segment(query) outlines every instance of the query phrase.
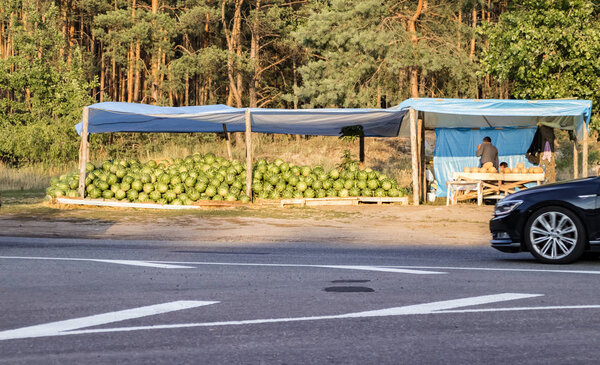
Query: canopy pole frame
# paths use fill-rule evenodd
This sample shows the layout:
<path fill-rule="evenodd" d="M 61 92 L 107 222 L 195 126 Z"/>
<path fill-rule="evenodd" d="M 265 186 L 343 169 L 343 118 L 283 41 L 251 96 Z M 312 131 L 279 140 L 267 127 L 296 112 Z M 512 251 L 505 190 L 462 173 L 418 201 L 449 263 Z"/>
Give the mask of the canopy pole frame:
<path fill-rule="evenodd" d="M 577 144 L 578 144 L 577 138 L 578 137 L 574 136 L 573 141 L 573 178 L 576 179 L 579 177 L 579 161 L 578 148 Z"/>
<path fill-rule="evenodd" d="M 425 143 L 425 138 L 424 117 L 423 112 L 419 112 L 417 122 L 418 130 L 419 158 L 419 162 L 420 196 L 421 202 L 426 203 L 426 191 L 427 193 L 426 184 L 426 177 L 425 170 L 426 166 L 425 159 L 425 148 L 424 141 Z"/>
<path fill-rule="evenodd" d="M 249 108 L 245 112 L 245 127 L 246 161 L 246 194 L 250 199 L 250 201 L 253 201 L 252 196 L 253 169 L 252 166 L 252 140 L 251 117 L 251 113 Z"/>
<path fill-rule="evenodd" d="M 229 161 L 232 161 L 233 159 L 232 155 L 231 136 L 229 132 L 227 131 L 227 127 L 225 123 L 222 124 L 223 128 L 224 134 L 226 141 L 227 152 Z"/>
<path fill-rule="evenodd" d="M 417 129 L 417 113 L 415 109 L 409 107 L 410 136 L 411 148 L 412 172 L 413 196 L 413 205 L 417 206 L 420 204 L 419 195 L 420 186 L 419 179 L 419 171 L 418 152 Z"/>
<path fill-rule="evenodd" d="M 586 178 L 587 176 L 588 178 L 588 130 L 587 125 L 584 120 L 583 127 L 583 131 L 582 152 L 582 177 Z"/>
<path fill-rule="evenodd" d="M 80 147 L 79 152 L 79 182 L 78 189 L 80 197 L 84 199 L 85 191 L 86 168 L 89 157 L 88 127 L 89 121 L 89 109 L 86 105 L 83 109 L 82 128 Z"/>
<path fill-rule="evenodd" d="M 365 161 L 365 138 L 364 133 L 361 132 L 361 133 L 359 137 L 359 155 L 360 169 L 364 169 Z"/>

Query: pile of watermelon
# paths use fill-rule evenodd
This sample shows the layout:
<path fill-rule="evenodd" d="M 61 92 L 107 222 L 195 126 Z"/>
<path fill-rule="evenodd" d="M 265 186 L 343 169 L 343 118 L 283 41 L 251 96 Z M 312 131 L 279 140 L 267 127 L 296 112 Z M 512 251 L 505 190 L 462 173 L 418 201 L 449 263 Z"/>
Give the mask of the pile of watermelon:
<path fill-rule="evenodd" d="M 216 200 L 250 202 L 251 198 L 245 194 L 246 174 L 245 164 L 235 161 L 229 161 L 211 153 L 205 155 L 195 154 L 187 157 L 159 162 L 153 160 L 143 163 L 135 159 L 106 161 L 98 165 L 87 163 L 85 186 L 86 198 L 96 199 L 100 198 L 134 202 L 152 202 L 160 204 L 187 205 L 199 200 Z M 269 162 L 260 158 L 253 166 L 253 198 L 272 199 L 297 198 L 347 197 L 354 196 L 397 197 L 406 195 L 406 189 L 400 188 L 395 180 L 379 172 L 368 169 L 361 170 L 356 163 L 346 164 L 342 167 L 327 171 L 320 166 L 297 166 L 279 159 Z M 47 190 L 48 197 L 78 197 L 78 171 L 51 180 L 51 185 Z"/>

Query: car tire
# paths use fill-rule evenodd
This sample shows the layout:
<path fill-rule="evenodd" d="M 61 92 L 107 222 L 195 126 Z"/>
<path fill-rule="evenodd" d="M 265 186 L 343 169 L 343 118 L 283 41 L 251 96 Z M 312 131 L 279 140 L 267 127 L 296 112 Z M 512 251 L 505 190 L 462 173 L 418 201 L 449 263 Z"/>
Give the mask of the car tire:
<path fill-rule="evenodd" d="M 538 210 L 532 214 L 528 220 L 524 230 L 524 237 L 526 246 L 530 253 L 540 262 L 552 264 L 565 264 L 573 262 L 580 258 L 585 251 L 586 241 L 586 233 L 583 225 L 579 217 L 570 210 L 562 207 L 554 206 L 550 206 Z"/>

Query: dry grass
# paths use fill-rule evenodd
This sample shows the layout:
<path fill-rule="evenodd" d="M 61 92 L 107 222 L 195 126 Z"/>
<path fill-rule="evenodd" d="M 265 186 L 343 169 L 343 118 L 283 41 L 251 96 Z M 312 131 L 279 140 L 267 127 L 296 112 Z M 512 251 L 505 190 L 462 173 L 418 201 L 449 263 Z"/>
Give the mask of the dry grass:
<path fill-rule="evenodd" d="M 43 189 L 49 185 L 49 181 L 52 176 L 57 176 L 65 173 L 75 168 L 74 164 L 70 166 L 50 166 L 36 165 L 20 168 L 13 168 L 0 165 L 0 192 L 5 191 Z"/>
<path fill-rule="evenodd" d="M 357 158 L 359 150 L 358 141 L 348 141 L 333 137 L 316 136 L 297 140 L 296 136 L 253 134 L 253 154 L 255 159 L 262 158 L 269 160 L 280 158 L 287 162 L 299 165 L 322 166 L 326 169 L 331 169 L 338 165 L 345 150 L 349 150 Z M 411 180 L 410 169 L 410 157 L 409 142 L 407 138 L 367 138 L 365 144 L 366 166 L 381 171 L 397 179 L 400 184 L 408 186 Z M 198 152 L 204 154 L 212 152 L 220 156 L 227 156 L 226 141 L 217 138 L 215 141 L 186 145 L 166 143 L 159 152 L 150 153 L 147 149 L 139 154 L 124 151 L 122 156 L 116 157 L 137 157 L 144 161 L 152 159 L 159 160 L 169 158 L 184 157 Z M 237 136 L 232 135 L 232 154 L 234 160 L 245 161 L 245 144 L 242 137 L 241 143 L 236 143 Z M 92 151 L 92 155 L 95 156 L 94 163 L 108 158 L 101 151 Z"/>

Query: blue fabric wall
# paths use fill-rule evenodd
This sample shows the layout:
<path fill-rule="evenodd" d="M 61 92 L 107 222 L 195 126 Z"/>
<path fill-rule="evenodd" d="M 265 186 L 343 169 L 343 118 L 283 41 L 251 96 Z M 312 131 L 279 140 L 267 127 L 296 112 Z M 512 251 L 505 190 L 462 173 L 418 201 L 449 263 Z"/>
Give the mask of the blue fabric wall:
<path fill-rule="evenodd" d="M 525 154 L 533 139 L 536 128 L 513 128 L 491 129 L 437 128 L 436 133 L 436 142 L 434 154 L 434 173 L 439 186 L 435 194 L 439 197 L 445 197 L 447 192 L 446 181 L 452 179 L 453 172 L 462 171 L 464 167 L 479 167 L 479 157 L 475 156 L 477 148 L 485 136 L 489 136 L 499 152 L 499 162 L 507 162 L 510 168 L 514 168 L 518 162 L 523 162 L 528 167 L 534 166 L 526 160 Z"/>

